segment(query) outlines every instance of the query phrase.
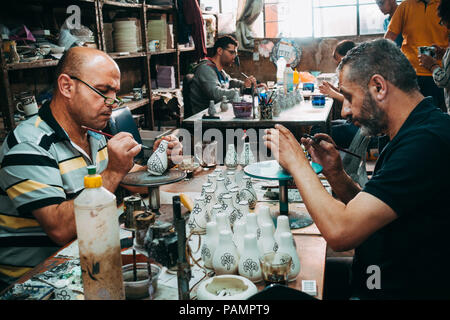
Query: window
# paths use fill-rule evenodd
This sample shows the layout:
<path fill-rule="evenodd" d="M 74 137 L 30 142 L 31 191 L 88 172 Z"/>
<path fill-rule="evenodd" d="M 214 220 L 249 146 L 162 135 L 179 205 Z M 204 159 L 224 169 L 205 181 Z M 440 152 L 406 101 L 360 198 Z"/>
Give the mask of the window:
<path fill-rule="evenodd" d="M 383 22 L 387 16 L 383 15 L 376 4 L 375 0 L 266 0 L 264 6 L 264 21 L 265 37 L 269 38 L 280 37 L 321 37 L 344 36 L 375 34 L 381 34 L 385 32 L 383 28 Z"/>

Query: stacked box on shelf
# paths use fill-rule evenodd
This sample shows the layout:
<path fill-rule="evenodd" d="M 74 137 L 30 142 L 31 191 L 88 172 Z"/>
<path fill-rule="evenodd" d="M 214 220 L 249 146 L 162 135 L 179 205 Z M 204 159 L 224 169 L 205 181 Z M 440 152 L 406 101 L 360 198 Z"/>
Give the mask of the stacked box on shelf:
<path fill-rule="evenodd" d="M 166 50 L 167 48 L 167 32 L 168 26 L 167 28 L 166 14 L 160 14 L 156 19 L 152 16 L 148 21 L 147 25 L 148 41 L 149 42 L 153 40 L 158 40 L 160 45 L 160 49 L 162 50 Z"/>

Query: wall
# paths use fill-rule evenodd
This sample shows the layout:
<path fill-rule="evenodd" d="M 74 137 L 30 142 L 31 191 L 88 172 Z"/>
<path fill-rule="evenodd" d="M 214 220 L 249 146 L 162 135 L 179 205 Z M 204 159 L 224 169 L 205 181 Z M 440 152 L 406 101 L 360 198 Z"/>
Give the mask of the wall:
<path fill-rule="evenodd" d="M 345 39 L 352 40 L 357 43 L 382 37 L 381 35 L 374 36 L 363 36 L 308 39 L 293 39 L 302 50 L 302 54 L 299 65 L 296 67 L 298 71 L 319 71 L 327 73 L 334 73 L 337 66 L 332 56 L 335 47 L 338 42 Z M 276 75 L 276 66 L 270 59 L 259 56 L 259 61 L 253 61 L 253 54 L 249 52 L 239 51 L 240 63 L 240 67 L 227 68 L 226 70 L 231 76 L 239 79 L 243 79 L 242 72 L 248 75 L 254 75 L 260 82 L 275 81 Z M 275 43 L 279 40 L 276 39 L 270 39 Z"/>

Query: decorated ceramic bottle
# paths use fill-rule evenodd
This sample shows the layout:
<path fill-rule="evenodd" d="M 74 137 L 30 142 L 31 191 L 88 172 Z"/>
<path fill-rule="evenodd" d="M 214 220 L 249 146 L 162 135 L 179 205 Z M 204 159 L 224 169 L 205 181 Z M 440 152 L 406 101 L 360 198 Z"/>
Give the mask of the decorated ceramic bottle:
<path fill-rule="evenodd" d="M 211 222 L 212 221 L 216 221 L 217 223 L 217 214 L 221 212 L 223 212 L 222 205 L 220 204 L 214 204 L 211 209 L 209 214 Z"/>
<path fill-rule="evenodd" d="M 237 248 L 239 255 L 241 255 L 243 251 L 244 247 L 244 237 L 247 233 L 246 226 L 246 222 L 242 220 L 235 222 L 234 229 L 233 240 Z"/>
<path fill-rule="evenodd" d="M 234 206 L 239 209 L 239 189 L 240 188 L 237 187 L 229 189 L 229 194 L 231 194 L 232 195 L 233 203 Z"/>
<path fill-rule="evenodd" d="M 204 203 L 205 203 L 206 211 L 210 218 L 210 220 L 212 219 L 211 212 L 213 205 L 216 204 L 215 191 L 213 188 L 209 188 L 205 190 Z"/>
<path fill-rule="evenodd" d="M 269 207 L 265 205 L 262 205 L 258 207 L 257 214 L 257 218 L 258 224 L 261 228 L 262 224 L 266 223 L 271 225 L 272 233 L 272 235 L 275 231 L 275 226 L 272 217 L 270 213 L 270 209 Z"/>
<path fill-rule="evenodd" d="M 216 274 L 216 275 L 229 274 L 236 274 L 238 269 L 239 256 L 236 248 L 232 240 L 232 231 L 222 230 L 219 233 L 219 244 L 216 249 L 213 256 L 213 268 Z"/>
<path fill-rule="evenodd" d="M 277 218 L 277 225 L 276 229 L 274 233 L 274 237 L 275 241 L 278 245 L 279 247 L 280 243 L 280 237 L 281 233 L 286 232 L 287 232 L 291 233 L 288 216 L 284 215 L 279 215 Z"/>
<path fill-rule="evenodd" d="M 210 173 L 212 174 L 208 174 L 208 178 L 207 182 L 212 184 L 212 187 L 215 191 L 217 188 L 217 180 L 218 176 L 214 173 Z"/>
<path fill-rule="evenodd" d="M 215 173 L 218 179 L 220 177 L 225 178 L 225 174 L 223 170 L 224 169 L 218 168 L 214 170 L 214 175 Z"/>
<path fill-rule="evenodd" d="M 208 182 L 204 183 L 202 185 L 201 195 L 199 196 L 204 197 L 205 197 L 206 193 L 206 189 L 211 188 L 212 188 L 212 184 Z"/>
<path fill-rule="evenodd" d="M 280 235 L 280 243 L 277 252 L 289 254 L 292 258 L 291 270 L 290 270 L 288 278 L 289 281 L 295 280 L 300 271 L 300 261 L 297 252 L 296 248 L 294 246 L 294 242 L 293 237 L 291 232 L 282 232 Z"/>
<path fill-rule="evenodd" d="M 208 113 L 209 116 L 214 116 L 216 114 L 216 110 L 214 100 L 210 100 L 209 104 Z"/>
<path fill-rule="evenodd" d="M 224 112 L 228 110 L 228 102 L 226 96 L 223 96 L 222 99 L 220 106 L 221 111 Z"/>
<path fill-rule="evenodd" d="M 256 215 L 255 213 L 248 213 L 246 217 L 246 224 L 247 234 L 252 233 L 256 235 L 257 240 L 259 240 L 261 235 L 261 231 L 259 227 L 258 227 Z"/>
<path fill-rule="evenodd" d="M 239 202 L 238 208 L 237 221 L 244 221 L 246 224 L 247 220 L 247 214 L 249 213 L 248 204 L 247 200 L 243 200 Z"/>
<path fill-rule="evenodd" d="M 248 234 L 244 236 L 244 250 L 240 256 L 238 270 L 240 275 L 243 276 L 256 283 L 262 281 L 262 275 L 259 260 L 259 251 L 257 246 L 257 242 L 255 234 Z"/>
<path fill-rule="evenodd" d="M 238 163 L 237 158 L 237 154 L 235 149 L 234 144 L 228 144 L 227 153 L 226 151 L 225 160 L 225 164 L 228 170 L 233 170 L 237 168 Z"/>
<path fill-rule="evenodd" d="M 241 200 L 247 200 L 249 204 L 249 209 L 254 209 L 256 205 L 257 199 L 256 191 L 254 190 L 250 176 L 244 175 L 242 178 L 239 196 Z"/>
<path fill-rule="evenodd" d="M 216 222 L 211 221 L 206 224 L 206 233 L 201 250 L 201 254 L 203 262 L 205 267 L 211 269 L 213 268 L 212 260 L 213 256 L 218 244 L 218 231 Z"/>
<path fill-rule="evenodd" d="M 238 186 L 235 181 L 235 172 L 233 171 L 227 171 L 225 179 L 225 184 L 228 190 L 230 191 L 234 188 L 238 187 Z"/>
<path fill-rule="evenodd" d="M 216 221 L 219 233 L 221 231 L 228 231 L 232 232 L 228 217 L 225 212 L 221 211 L 216 214 Z"/>
<path fill-rule="evenodd" d="M 166 140 L 162 140 L 159 145 L 158 147 L 149 158 L 147 163 L 148 169 L 147 169 L 149 173 L 156 176 L 160 176 L 167 170 L 168 166 L 168 160 L 167 153 L 168 141 Z"/>
<path fill-rule="evenodd" d="M 222 197 L 223 201 L 223 207 L 225 207 L 224 211 L 228 217 L 229 219 L 231 228 L 233 228 L 233 226 L 238 217 L 241 213 L 237 210 L 233 204 L 233 200 L 231 194 L 227 193 Z"/>
<path fill-rule="evenodd" d="M 255 162 L 255 159 L 252 151 L 249 142 L 244 142 L 243 150 L 241 154 L 239 163 L 243 166 L 245 166 L 251 164 Z"/>
<path fill-rule="evenodd" d="M 258 247 L 260 251 L 261 255 L 272 252 L 276 252 L 278 248 L 278 247 L 274 239 L 272 228 L 272 225 L 267 223 L 262 223 L 264 224 L 260 225 L 261 231 L 261 236 L 258 242 Z"/>
<path fill-rule="evenodd" d="M 190 231 L 195 234 L 205 234 L 206 230 L 206 225 L 209 220 L 209 218 L 204 201 L 204 197 L 196 197 L 194 203 L 194 205 L 189 217 L 188 224 Z"/>
<path fill-rule="evenodd" d="M 223 199 L 222 199 L 225 194 L 228 194 L 228 190 L 225 185 L 225 178 L 220 177 L 218 178 L 217 179 L 216 199 L 216 202 L 222 204 L 223 204 Z"/>

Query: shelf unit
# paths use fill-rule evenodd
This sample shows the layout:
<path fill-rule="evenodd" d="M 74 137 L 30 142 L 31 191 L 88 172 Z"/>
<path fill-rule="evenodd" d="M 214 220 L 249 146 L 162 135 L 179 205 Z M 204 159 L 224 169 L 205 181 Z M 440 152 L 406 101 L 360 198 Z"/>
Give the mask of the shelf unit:
<path fill-rule="evenodd" d="M 177 1 L 171 6 L 147 5 L 144 0 L 139 0 L 140 3 L 124 3 L 107 0 L 77 0 L 68 1 L 48 0 L 21 0 L 19 3 L 38 4 L 48 8 L 58 7 L 66 7 L 70 4 L 76 4 L 83 5 L 83 10 L 93 10 L 89 13 L 95 16 L 95 30 L 91 29 L 95 36 L 97 48 L 106 52 L 106 44 L 104 30 L 104 16 L 107 11 L 126 11 L 137 17 L 140 22 L 143 49 L 141 52 L 127 53 L 107 52 L 118 64 L 135 63 L 141 63 L 142 82 L 147 88 L 147 98 L 135 101 L 125 103 L 132 111 L 143 107 L 144 117 L 145 129 L 155 129 L 155 118 L 152 101 L 151 70 L 154 59 L 168 59 L 175 70 L 175 79 L 176 89 L 180 89 L 180 55 L 189 52 L 193 52 L 193 48 L 182 48 L 178 46 L 177 31 Z M 1 70 L 0 89 L 0 96 L 4 97 L 0 104 L 5 129 L 7 133 L 15 127 L 14 115 L 15 107 L 14 94 L 11 89 L 10 77 L 12 73 L 34 69 L 37 73 L 43 68 L 53 68 L 58 64 L 58 60 L 45 59 L 32 62 L 7 63 L 2 50 L 3 46 L 0 36 L 0 66 Z M 174 49 L 167 49 L 154 52 L 149 51 L 147 43 L 147 14 L 166 14 L 172 16 L 174 40 Z M 182 118 L 177 120 L 177 125 L 181 122 Z"/>

